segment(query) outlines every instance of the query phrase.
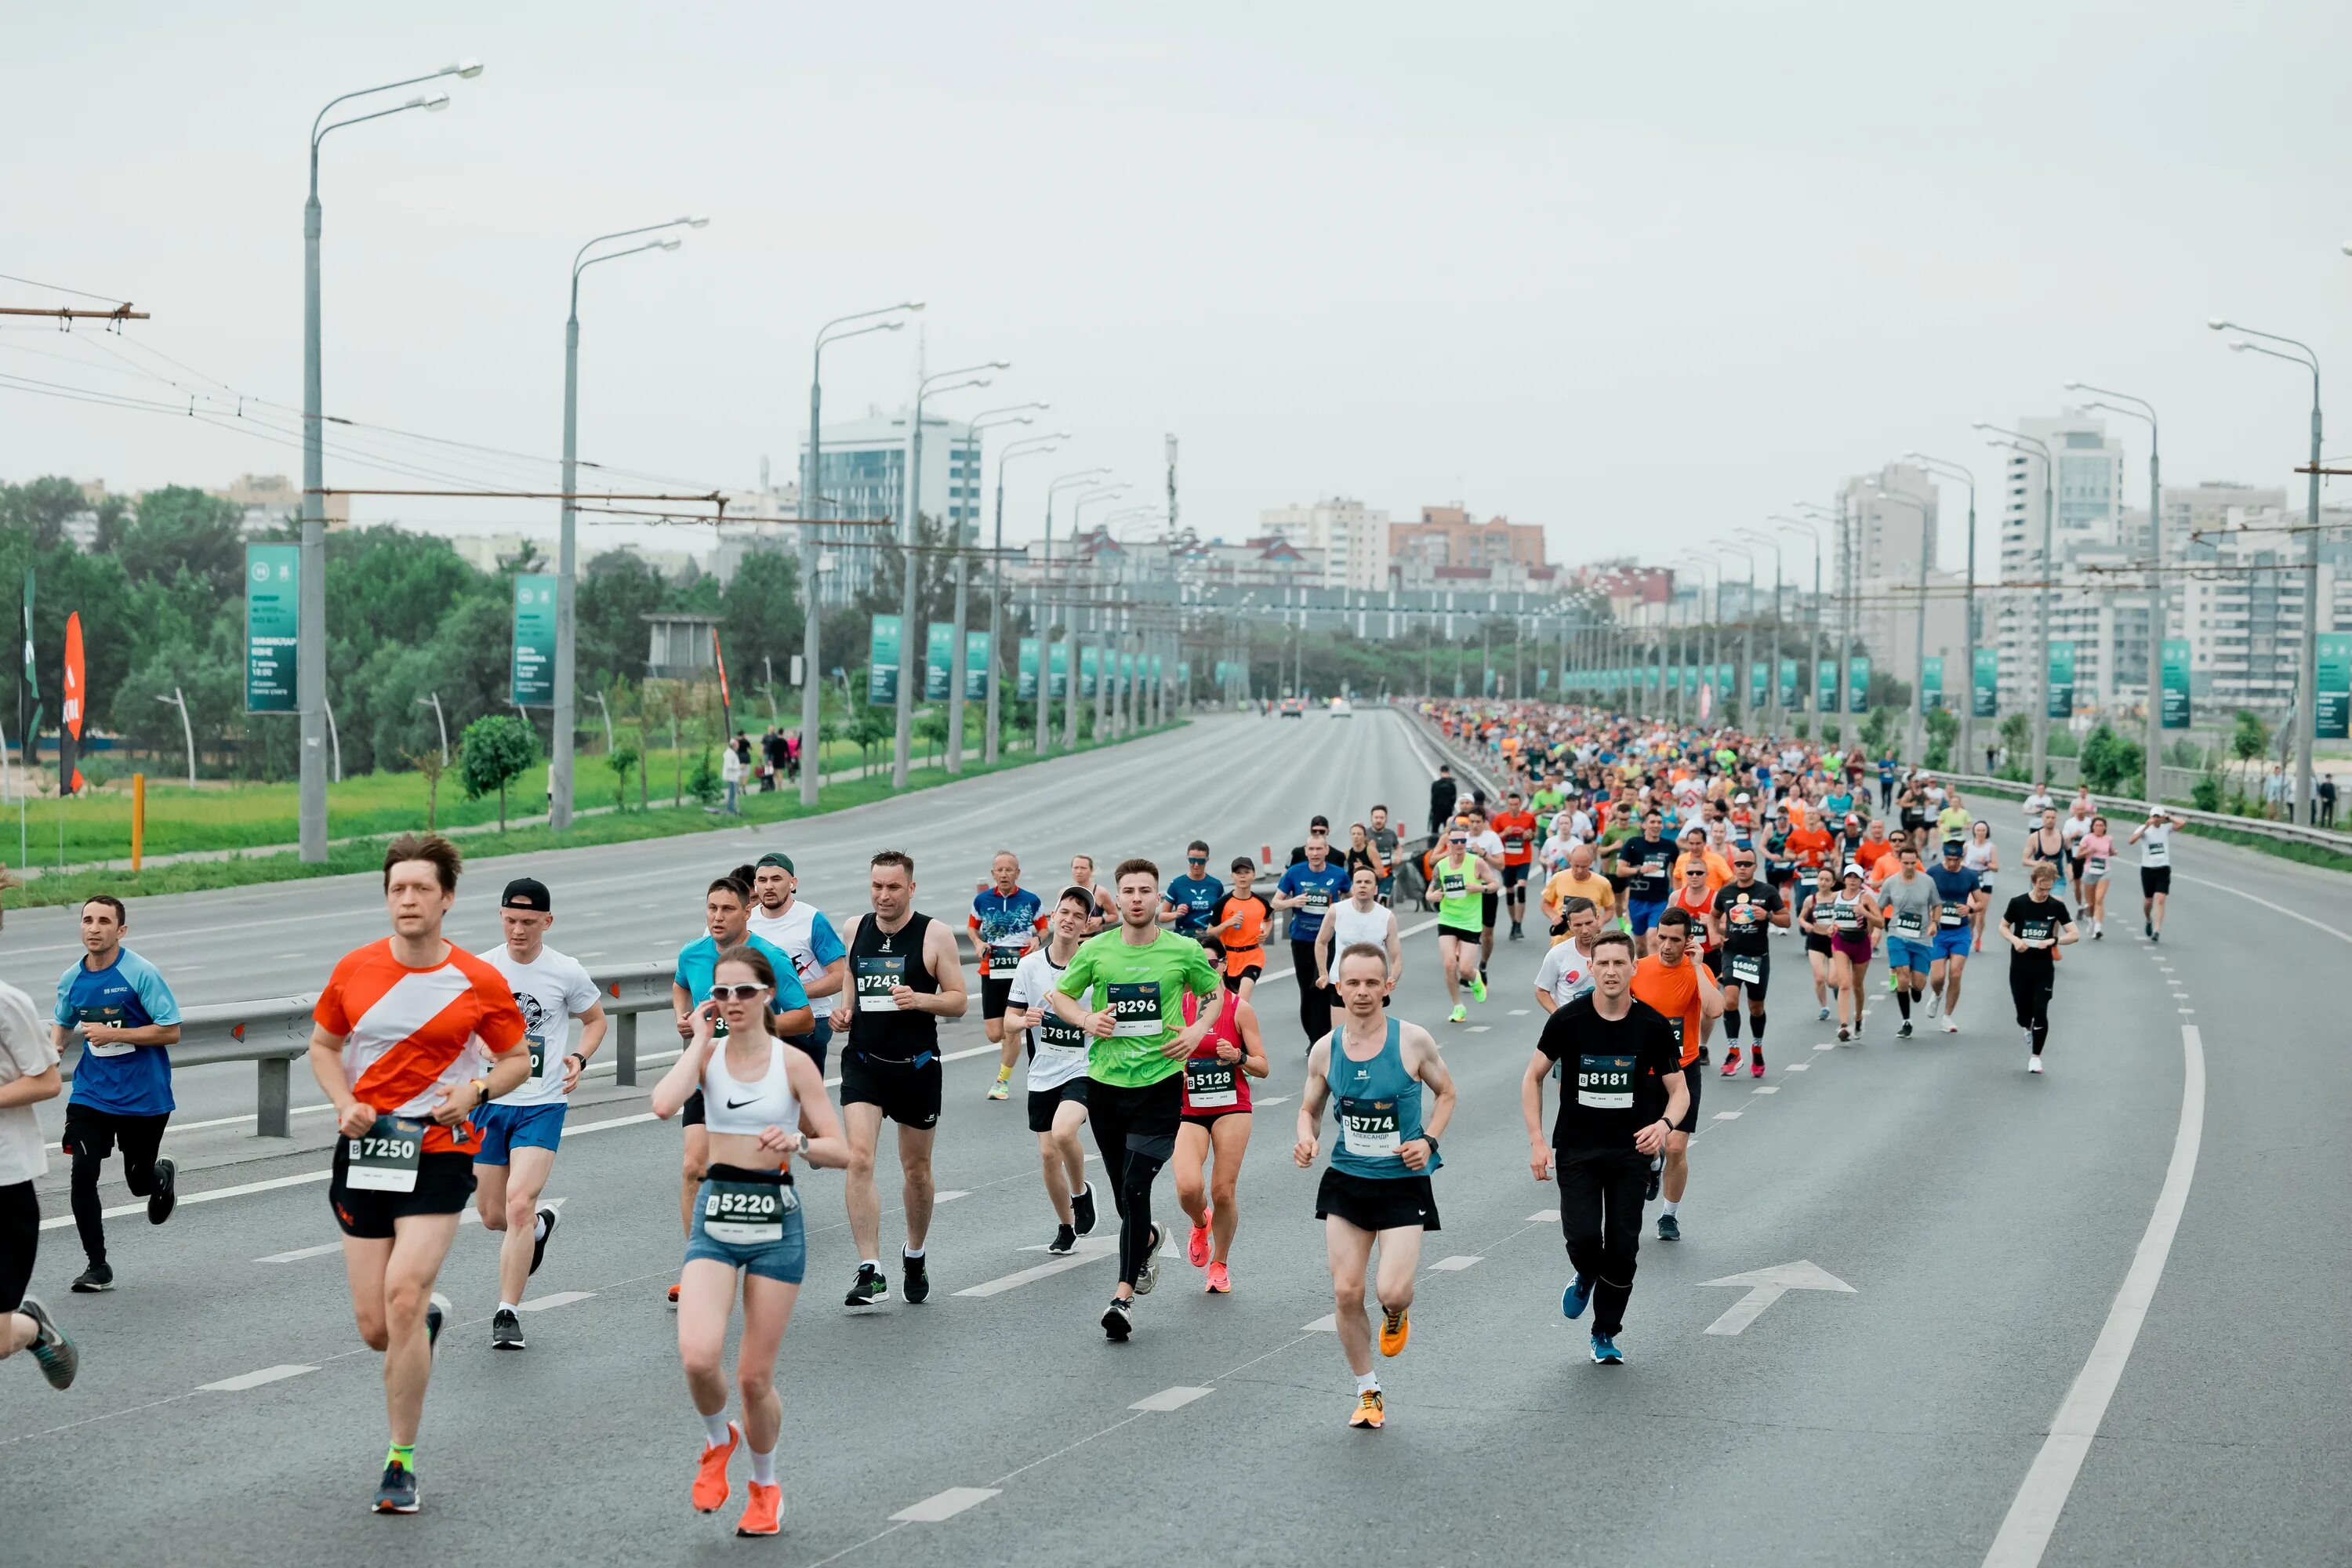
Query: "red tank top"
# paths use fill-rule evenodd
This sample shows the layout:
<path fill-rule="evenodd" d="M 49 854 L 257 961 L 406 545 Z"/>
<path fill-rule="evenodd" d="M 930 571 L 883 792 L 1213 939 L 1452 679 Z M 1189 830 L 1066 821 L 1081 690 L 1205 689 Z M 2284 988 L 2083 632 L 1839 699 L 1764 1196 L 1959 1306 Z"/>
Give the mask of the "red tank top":
<path fill-rule="evenodd" d="M 1207 1116 L 1228 1111 L 1249 1111 L 1252 1108 L 1249 1082 L 1240 1059 L 1228 1064 L 1216 1063 L 1215 1053 L 1221 1044 L 1245 1051 L 1237 1031 L 1237 998 L 1229 996 L 1219 1016 L 1187 1062 L 1184 1076 L 1182 1114 Z M 1230 1071 L 1231 1089 L 1236 1098 L 1228 1102 L 1222 1098 L 1225 1090 L 1221 1075 Z M 1192 1094 L 1198 1084 L 1212 1102 L 1196 1105 Z M 1202 1084 L 1203 1073 L 1209 1074 L 1214 1083 Z M 1206 1061 L 1206 1068 L 1193 1065 Z"/>

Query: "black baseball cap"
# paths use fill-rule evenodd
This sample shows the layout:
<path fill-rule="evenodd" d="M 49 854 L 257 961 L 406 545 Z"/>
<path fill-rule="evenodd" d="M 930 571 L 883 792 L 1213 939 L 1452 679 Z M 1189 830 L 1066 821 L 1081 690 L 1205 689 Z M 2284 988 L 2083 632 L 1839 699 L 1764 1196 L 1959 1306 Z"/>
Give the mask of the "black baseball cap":
<path fill-rule="evenodd" d="M 527 910 L 541 912 L 551 912 L 551 901 L 549 890 L 542 882 L 531 878 L 518 878 L 508 883 L 500 898 L 500 908 Z"/>

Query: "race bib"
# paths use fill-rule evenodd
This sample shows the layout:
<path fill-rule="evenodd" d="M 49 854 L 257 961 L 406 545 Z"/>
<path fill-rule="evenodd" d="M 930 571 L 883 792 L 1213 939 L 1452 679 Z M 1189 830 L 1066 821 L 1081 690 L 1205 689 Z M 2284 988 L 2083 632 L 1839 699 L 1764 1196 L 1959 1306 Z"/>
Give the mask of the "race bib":
<path fill-rule="evenodd" d="M 2144 844 L 2141 853 L 2141 864 L 2146 868 L 2168 868 L 2168 843 L 2151 839 Z"/>
<path fill-rule="evenodd" d="M 1440 887 L 1445 897 L 1460 897 L 1466 891 L 1467 884 L 1466 879 L 1458 869 L 1441 873 Z"/>
<path fill-rule="evenodd" d="M 1650 879 L 1663 878 L 1666 872 L 1666 861 L 1663 858 L 1650 858 L 1643 863 L 1643 874 Z"/>
<path fill-rule="evenodd" d="M 1017 973 L 1024 950 L 1019 946 L 1003 942 L 991 944 L 988 952 L 988 973 L 991 978 L 1008 979 Z"/>
<path fill-rule="evenodd" d="M 1349 1153 L 1365 1158 L 1395 1158 L 1401 1150 L 1400 1124 L 1396 1101 L 1340 1097 L 1338 1114 L 1344 1146 Z"/>
<path fill-rule="evenodd" d="M 544 1078 L 546 1045 L 543 1036 L 526 1032 L 525 1042 L 530 1056 L 530 1077 L 535 1079 Z"/>
<path fill-rule="evenodd" d="M 1665 1018 L 1675 1045 L 1678 1050 L 1684 1046 L 1685 1019 L 1682 1015 Z"/>
<path fill-rule="evenodd" d="M 1303 892 L 1302 912 L 1319 915 L 1328 910 L 1331 901 L 1331 892 L 1329 889 L 1321 887 L 1308 887 Z"/>
<path fill-rule="evenodd" d="M 703 1203 L 704 1233 L 713 1240 L 738 1245 L 761 1245 L 782 1240 L 782 1215 L 798 1208 L 796 1190 L 784 1184 L 713 1180 Z"/>
<path fill-rule="evenodd" d="M 1210 1057 L 1188 1058 L 1185 1064 L 1186 1095 L 1189 1103 L 1195 1108 L 1212 1109 L 1236 1106 L 1239 1097 L 1238 1079 L 1239 1061 L 1226 1062 Z"/>
<path fill-rule="evenodd" d="M 1896 934 L 1911 939 L 1916 939 L 1924 935 L 1926 921 L 1925 911 L 1914 909 L 1898 910 L 1895 915 L 1894 927 Z"/>
<path fill-rule="evenodd" d="M 1524 840 L 1516 835 L 1504 837 L 1504 848 L 1507 856 L 1516 856 L 1524 852 L 1526 846 Z"/>
<path fill-rule="evenodd" d="M 1584 1054 L 1580 1058 L 1576 1092 L 1578 1104 L 1586 1108 L 1607 1110 L 1630 1110 L 1633 1104 L 1633 1086 L 1636 1058 L 1631 1056 Z M 1673 1020 L 1678 1036 L 1680 1028 L 1679 1020 Z"/>
<path fill-rule="evenodd" d="M 1842 931 L 1854 931 L 1860 929 L 1862 921 L 1857 905 L 1841 900 L 1832 906 L 1831 921 L 1834 929 Z"/>
<path fill-rule="evenodd" d="M 1728 960 L 1730 977 L 1734 984 L 1748 985 L 1761 984 L 1762 962 L 1761 955 L 1730 954 Z"/>
<path fill-rule="evenodd" d="M 1160 988 L 1156 983 L 1112 983 L 1106 987 L 1114 1026 L 1113 1037 L 1153 1037 L 1160 1034 Z"/>
<path fill-rule="evenodd" d="M 2038 943 L 2051 942 L 2053 932 L 2053 923 L 2050 919 L 2026 921 L 2020 923 L 2019 933 L 2021 939 L 2030 943 Z"/>
<path fill-rule="evenodd" d="M 1965 905 L 1948 901 L 1940 905 L 1939 924 L 1946 928 L 1956 928 L 1967 923 L 1967 909 Z"/>
<path fill-rule="evenodd" d="M 2087 878 L 2101 878 L 2105 876 L 2107 868 L 2107 859 L 2104 857 L 2090 857 L 2085 861 L 2084 873 Z"/>
<path fill-rule="evenodd" d="M 125 1010 L 118 1005 L 84 1006 L 77 1010 L 79 1021 L 120 1027 L 124 1024 Z M 101 1044 L 85 1040 L 85 1049 L 88 1055 L 103 1058 L 117 1058 L 131 1055 L 140 1047 L 127 1041 L 113 1041 Z"/>
<path fill-rule="evenodd" d="M 902 955 L 864 955 L 854 959 L 856 1010 L 876 1013 L 894 1013 L 900 1010 L 892 994 L 894 987 L 905 984 L 908 960 Z"/>
<path fill-rule="evenodd" d="M 345 1186 L 356 1190 L 410 1193 L 415 1190 L 426 1123 L 388 1113 L 380 1113 L 366 1134 L 348 1139 Z"/>
<path fill-rule="evenodd" d="M 1034 1032 L 1037 1049 L 1045 1053 L 1062 1052 L 1073 1055 L 1083 1055 L 1087 1048 L 1087 1038 L 1082 1029 L 1066 1022 L 1049 1005 L 1043 1010 L 1041 1020 Z"/>

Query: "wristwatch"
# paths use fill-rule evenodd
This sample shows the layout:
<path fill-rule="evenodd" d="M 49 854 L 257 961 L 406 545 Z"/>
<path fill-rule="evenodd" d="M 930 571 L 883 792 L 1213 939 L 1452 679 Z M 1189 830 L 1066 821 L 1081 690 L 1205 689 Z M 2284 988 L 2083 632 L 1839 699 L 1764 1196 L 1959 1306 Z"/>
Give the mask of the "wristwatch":
<path fill-rule="evenodd" d="M 1439 1152 L 1439 1141 L 1433 1136 L 1424 1133 L 1423 1139 L 1433 1156 Z"/>
<path fill-rule="evenodd" d="M 486 1080 L 479 1078 L 471 1080 L 477 1091 L 476 1109 L 487 1103 L 489 1098 Z"/>

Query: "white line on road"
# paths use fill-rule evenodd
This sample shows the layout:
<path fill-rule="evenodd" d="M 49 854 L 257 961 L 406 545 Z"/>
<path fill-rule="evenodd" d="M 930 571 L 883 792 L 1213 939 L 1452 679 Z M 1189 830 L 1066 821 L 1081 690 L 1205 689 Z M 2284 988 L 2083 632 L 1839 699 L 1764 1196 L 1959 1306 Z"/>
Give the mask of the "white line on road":
<path fill-rule="evenodd" d="M 1829 1051 L 1836 1048 L 1836 1042 L 1818 1043 L 1812 1048 L 1816 1051 Z"/>
<path fill-rule="evenodd" d="M 1810 1063 L 1802 1062 L 1785 1064 L 1782 1070 L 1790 1072 L 1798 1072 L 1809 1070 Z"/>
<path fill-rule="evenodd" d="M 1742 1113 L 1738 1111 L 1720 1111 L 1714 1114 L 1713 1119 L 1717 1121 L 1739 1119 Z"/>
<path fill-rule="evenodd" d="M 256 1258 L 254 1262 L 263 1264 L 284 1264 L 337 1252 L 341 1247 L 341 1242 L 330 1242 L 324 1244 L 290 1250 Z"/>
<path fill-rule="evenodd" d="M 2295 910 L 2272 901 L 2227 884 L 2213 881 L 2175 871 L 2180 879 L 2221 889 L 2305 923 L 2348 943 L 2352 943 L 2352 934 L 2316 920 Z"/>
<path fill-rule="evenodd" d="M 1474 1033 L 1480 1032 L 1488 1032 L 1491 1026 L 1481 1025 L 1473 1025 L 1467 1026 L 1466 1032 Z"/>
<path fill-rule="evenodd" d="M 1509 1009 L 1507 1016 L 1526 1016 L 1532 1010 L 1526 1008 Z"/>
<path fill-rule="evenodd" d="M 595 1291 L 573 1290 L 555 1293 L 518 1302 L 517 1310 L 522 1311 L 540 1311 L 593 1298 Z"/>
<path fill-rule="evenodd" d="M 1558 1222 L 1560 1217 L 1560 1211 L 1556 1208 L 1539 1210 L 1528 1215 L 1526 1223 Z"/>
<path fill-rule="evenodd" d="M 940 1522 L 1001 1494 L 1001 1489 L 957 1487 L 948 1489 L 889 1516 L 892 1521 L 899 1522 Z"/>
<path fill-rule="evenodd" d="M 1336 1314 L 1325 1316 L 1302 1326 L 1302 1331 L 1337 1331 Z"/>
<path fill-rule="evenodd" d="M 1129 1408 L 1135 1411 L 1169 1412 L 1180 1409 L 1214 1391 L 1208 1387 L 1176 1385 L 1151 1394 L 1130 1405 Z"/>
<path fill-rule="evenodd" d="M 176 1202 L 180 1207 L 240 1195 L 314 1183 L 324 1183 L 332 1173 L 324 1170 L 235 1185 L 200 1193 L 180 1194 Z M 101 1212 L 106 1219 L 146 1213 L 146 1201 L 142 1199 L 131 1204 L 107 1208 Z M 68 1215 L 41 1221 L 43 1230 L 60 1228 L 74 1224 L 73 1215 Z"/>
<path fill-rule="evenodd" d="M 2200 1145 L 2206 1088 L 2205 1062 L 2200 1032 L 2195 1026 L 2182 1026 L 2184 1086 L 2174 1148 L 2151 1217 L 2090 1356 L 2057 1413 L 1984 1561 L 1987 1568 L 2037 1568 L 2146 1320 L 2188 1200 Z"/>
<path fill-rule="evenodd" d="M 1283 1095 L 1267 1097 L 1254 1097 L 1253 1105 L 1256 1108 L 1269 1108 L 1288 1103 L 1293 1097 Z"/>
<path fill-rule="evenodd" d="M 1473 1267 L 1483 1260 L 1482 1256 L 1467 1255 L 1453 1255 L 1429 1265 L 1431 1271 L 1462 1271 Z"/>
<path fill-rule="evenodd" d="M 314 1365 L 288 1363 L 277 1365 L 199 1386 L 198 1392 L 241 1392 L 319 1370 Z"/>
<path fill-rule="evenodd" d="M 1757 1086 L 1751 1089 L 1751 1093 L 1757 1095 L 1769 1095 L 1779 1093 L 1779 1088 L 1772 1086 Z"/>
<path fill-rule="evenodd" d="M 968 1190 L 950 1190 L 934 1193 L 934 1203 L 946 1203 L 971 1195 Z"/>
<path fill-rule="evenodd" d="M 1081 1238 L 1072 1254 L 954 1292 L 957 1297 L 989 1298 L 1076 1268 L 1099 1258 L 1116 1255 L 1118 1241 L 1108 1238 Z"/>

